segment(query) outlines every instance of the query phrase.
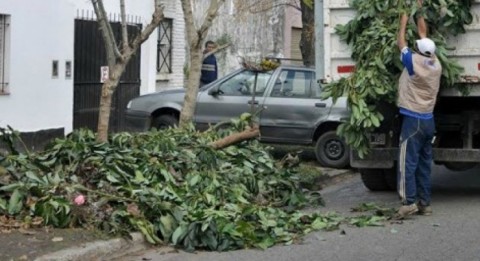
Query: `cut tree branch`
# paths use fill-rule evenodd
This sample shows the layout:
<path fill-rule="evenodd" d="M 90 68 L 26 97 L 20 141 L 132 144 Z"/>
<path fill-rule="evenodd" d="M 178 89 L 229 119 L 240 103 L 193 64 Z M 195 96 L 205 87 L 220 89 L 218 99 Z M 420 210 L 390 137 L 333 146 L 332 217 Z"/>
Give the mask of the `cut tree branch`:
<path fill-rule="evenodd" d="M 247 129 L 241 132 L 232 134 L 221 139 L 213 142 L 209 144 L 212 148 L 217 149 L 222 149 L 231 145 L 250 139 L 257 137 L 261 134 L 260 133 L 258 125 L 257 125 L 252 128 Z"/>

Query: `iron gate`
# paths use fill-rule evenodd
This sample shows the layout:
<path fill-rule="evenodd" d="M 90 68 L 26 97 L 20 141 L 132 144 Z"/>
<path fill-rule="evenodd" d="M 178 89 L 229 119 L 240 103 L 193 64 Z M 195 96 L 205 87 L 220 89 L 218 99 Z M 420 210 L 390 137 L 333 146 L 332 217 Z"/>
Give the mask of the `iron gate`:
<path fill-rule="evenodd" d="M 100 67 L 107 65 L 106 52 L 103 39 L 98 27 L 97 21 L 76 19 L 75 24 L 74 55 L 74 94 L 73 129 L 86 128 L 96 131 L 98 122 L 98 118 L 100 99 L 102 84 L 100 81 Z M 109 126 L 109 132 L 117 132 L 125 130 L 125 124 L 124 111 L 129 100 L 139 95 L 140 83 L 140 47 L 138 51 L 132 58 L 127 66 L 113 95 Z M 130 40 L 141 31 L 141 25 L 128 25 L 129 38 Z M 121 26 L 119 22 L 111 22 L 112 28 L 118 44 L 121 35 Z"/>

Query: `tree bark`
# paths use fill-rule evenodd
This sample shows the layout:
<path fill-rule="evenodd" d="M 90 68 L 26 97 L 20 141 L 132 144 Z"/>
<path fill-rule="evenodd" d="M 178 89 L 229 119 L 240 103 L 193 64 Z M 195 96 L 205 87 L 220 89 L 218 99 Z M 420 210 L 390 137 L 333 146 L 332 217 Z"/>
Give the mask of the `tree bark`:
<path fill-rule="evenodd" d="M 303 62 L 305 66 L 315 66 L 315 28 L 314 5 L 314 1 L 312 1 L 312 5 L 310 6 L 303 1 L 300 1 L 301 10 L 302 14 L 302 31 L 300 43 L 300 48 L 302 55 Z"/>
<path fill-rule="evenodd" d="M 254 138 L 259 136 L 260 134 L 258 125 L 254 127 L 249 129 L 247 129 L 241 132 L 230 135 L 214 142 L 210 143 L 210 146 L 215 149 L 222 149 L 229 146 L 240 142 L 246 140 Z"/>
<path fill-rule="evenodd" d="M 125 8 L 125 4 L 124 0 L 120 1 L 122 24 L 122 33 L 123 47 L 121 51 L 118 49 L 118 45 L 113 34 L 113 31 L 107 17 L 102 0 L 91 0 L 92 4 L 94 8 L 105 45 L 107 53 L 107 58 L 109 69 L 109 78 L 102 86 L 102 91 L 101 95 L 97 131 L 97 141 L 102 142 L 107 142 L 108 138 L 109 122 L 112 99 L 113 94 L 126 67 L 131 58 L 137 51 L 141 44 L 146 41 L 151 34 L 159 25 L 163 18 L 163 6 L 159 0 L 155 0 L 155 10 L 152 16 L 152 20 L 136 38 L 131 42 L 131 49 L 128 40 L 127 24 Z"/>
<path fill-rule="evenodd" d="M 184 100 L 184 104 L 181 111 L 179 126 L 183 128 L 192 122 L 196 106 L 196 102 L 200 81 L 201 68 L 203 60 L 202 47 L 203 41 L 207 35 L 208 31 L 217 15 L 219 9 L 225 0 L 211 0 L 207 11 L 207 15 L 203 23 L 198 30 L 196 28 L 193 15 L 191 0 L 181 0 L 182 7 L 184 14 L 186 33 L 190 54 L 190 69 L 186 92 Z"/>

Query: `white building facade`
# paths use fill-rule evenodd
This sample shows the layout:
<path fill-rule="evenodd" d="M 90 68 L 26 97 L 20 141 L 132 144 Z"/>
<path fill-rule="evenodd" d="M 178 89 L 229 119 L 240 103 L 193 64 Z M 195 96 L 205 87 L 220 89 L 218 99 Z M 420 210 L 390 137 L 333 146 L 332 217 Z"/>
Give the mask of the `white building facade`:
<path fill-rule="evenodd" d="M 90 1 L 66 0 L 61 1 L 55 0 L 0 0 L 0 127 L 4 128 L 8 125 L 22 132 L 31 132 L 50 129 L 63 129 L 64 135 L 73 131 L 73 119 L 74 59 L 75 19 L 81 19 L 81 15 L 93 14 L 93 9 Z M 140 94 L 154 92 L 159 88 L 178 87 L 183 86 L 183 68 L 185 61 L 185 44 L 183 15 L 179 1 L 165 0 L 165 16 L 171 24 L 171 35 L 161 43 L 158 42 L 161 29 L 155 31 L 141 47 L 140 78 L 141 76 Z M 126 0 L 127 15 L 138 17 L 144 27 L 150 22 L 154 8 L 154 0 Z M 106 12 L 118 17 L 120 6 L 118 0 L 104 0 Z M 159 72 L 158 59 L 169 60 L 169 69 Z M 164 50 L 165 55 L 159 55 L 159 49 Z M 98 77 L 100 80 L 100 68 L 98 68 Z"/>

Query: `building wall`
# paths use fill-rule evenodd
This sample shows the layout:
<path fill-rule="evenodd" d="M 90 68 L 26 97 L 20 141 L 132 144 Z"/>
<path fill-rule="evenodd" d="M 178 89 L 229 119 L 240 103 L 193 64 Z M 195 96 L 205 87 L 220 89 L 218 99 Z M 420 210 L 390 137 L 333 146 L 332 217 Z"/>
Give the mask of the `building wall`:
<path fill-rule="evenodd" d="M 274 7 L 274 1 L 268 0 L 237 0 L 226 0 L 214 22 L 209 32 L 207 39 L 217 41 L 226 36 L 230 38 L 232 45 L 225 51 L 216 54 L 219 68 L 219 77 L 224 75 L 240 67 L 238 56 L 257 52 L 259 57 L 269 55 L 285 56 L 284 43 L 284 29 L 285 17 L 284 6 Z M 199 0 L 194 2 L 194 7 L 197 24 L 204 19 L 210 0 Z M 250 8 L 245 8 L 255 2 L 258 3 Z"/>
<path fill-rule="evenodd" d="M 172 52 L 172 73 L 168 74 L 162 74 L 158 73 L 156 77 L 156 91 L 168 88 L 178 88 L 184 86 L 184 68 L 186 60 L 186 49 L 185 26 L 182 7 L 180 1 L 165 0 L 165 8 L 164 12 L 166 18 L 173 19 L 172 41 L 173 45 Z"/>
<path fill-rule="evenodd" d="M 157 31 L 154 31 L 150 36 L 148 40 L 141 45 L 141 83 L 140 92 L 141 94 L 153 92 L 155 91 L 156 72 L 157 40 Z M 151 18 L 154 11 L 154 0 L 144 0 L 140 1 L 136 0 L 125 0 L 126 8 L 126 13 L 131 16 L 135 16 L 139 17 L 144 27 L 151 21 Z M 93 12 L 91 1 L 67 0 L 70 2 L 75 4 L 75 18 L 79 16 L 81 17 L 81 12 Z M 106 12 L 114 16 L 114 15 L 118 16 L 120 13 L 120 5 L 118 0 L 103 0 Z M 168 3 L 168 0 L 164 1 Z"/>
<path fill-rule="evenodd" d="M 90 1 L 68 0 L 64 1 L 52 0 L 0 0 L 0 14 L 10 15 L 10 33 L 9 94 L 0 96 L 0 128 L 9 125 L 22 132 L 32 132 L 48 129 L 64 129 L 65 134 L 72 132 L 73 120 L 73 71 L 71 78 L 65 78 L 65 61 L 74 61 L 74 20 L 83 13 L 93 13 L 93 9 Z M 141 94 L 155 92 L 157 75 L 156 69 L 157 43 L 157 32 L 155 31 L 141 47 Z M 151 16 L 154 10 L 154 0 L 126 0 L 127 15 L 138 16 L 144 25 L 151 21 Z M 179 84 L 183 79 L 184 48 L 182 44 L 174 59 L 176 68 L 182 68 L 180 76 L 173 77 L 172 84 Z M 119 0 L 104 0 L 106 11 L 117 16 L 120 12 Z M 165 12 L 167 16 L 174 14 L 178 16 L 178 8 L 172 10 L 171 3 L 179 1 L 164 0 L 167 8 Z M 52 60 L 59 60 L 59 78 L 52 78 Z M 175 37 L 182 43 L 183 34 Z M 177 26 L 176 30 L 183 31 L 183 27 Z"/>
<path fill-rule="evenodd" d="M 67 132 L 72 130 L 73 112 L 73 76 L 69 79 L 65 79 L 65 61 L 73 61 L 74 46 L 73 42 L 74 36 L 73 32 L 74 24 L 73 16 L 75 9 L 74 5 L 65 1 L 52 0 L 34 1 L 1 0 L 0 5 L 0 13 L 10 15 L 10 46 L 9 83 L 10 95 L 0 95 L 0 127 L 11 126 L 15 129 L 22 131 L 33 131 L 44 129 L 64 128 Z M 52 60 L 59 60 L 59 78 L 52 78 Z"/>
<path fill-rule="evenodd" d="M 285 21 L 284 34 L 285 39 L 284 44 L 284 49 L 285 57 L 287 58 L 291 58 L 292 48 L 291 44 L 292 34 L 292 28 L 302 28 L 302 22 L 301 11 L 295 8 L 291 7 L 287 7 L 285 10 L 286 15 L 284 16 L 286 17 Z"/>

